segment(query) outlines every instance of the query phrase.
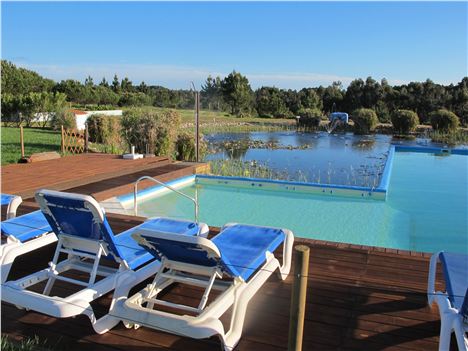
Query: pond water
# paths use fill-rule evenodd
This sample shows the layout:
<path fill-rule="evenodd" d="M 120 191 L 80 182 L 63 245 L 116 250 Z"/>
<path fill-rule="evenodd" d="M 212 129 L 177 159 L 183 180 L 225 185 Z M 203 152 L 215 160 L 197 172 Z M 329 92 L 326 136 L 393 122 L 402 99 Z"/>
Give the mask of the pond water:
<path fill-rule="evenodd" d="M 224 159 L 242 160 L 248 162 L 261 164 L 281 175 L 280 179 L 328 184 L 353 185 L 359 186 L 377 187 L 382 173 L 391 143 L 397 144 L 427 146 L 441 146 L 431 143 L 429 139 L 419 138 L 412 140 L 393 139 L 392 136 L 379 134 L 373 135 L 355 135 L 351 133 L 331 134 L 325 132 L 303 133 L 288 131 L 284 132 L 217 133 L 204 136 L 209 146 L 209 154 L 205 157 L 205 161 Z"/>

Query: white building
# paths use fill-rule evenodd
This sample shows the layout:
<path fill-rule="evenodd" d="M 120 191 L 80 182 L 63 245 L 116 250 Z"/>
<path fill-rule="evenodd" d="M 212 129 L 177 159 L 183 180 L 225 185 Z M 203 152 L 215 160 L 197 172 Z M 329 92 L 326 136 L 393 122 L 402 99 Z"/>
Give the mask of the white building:
<path fill-rule="evenodd" d="M 114 110 L 92 111 L 84 111 L 76 109 L 72 109 L 71 112 L 75 115 L 77 128 L 79 130 L 84 130 L 85 128 L 85 124 L 87 120 L 91 115 L 98 114 L 110 116 L 122 116 L 123 111 L 121 110 Z"/>

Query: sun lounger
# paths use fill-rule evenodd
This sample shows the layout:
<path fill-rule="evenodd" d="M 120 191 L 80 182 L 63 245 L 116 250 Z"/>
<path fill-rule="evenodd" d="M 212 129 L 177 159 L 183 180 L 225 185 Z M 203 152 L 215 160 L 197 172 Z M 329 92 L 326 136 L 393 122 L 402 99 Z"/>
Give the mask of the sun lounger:
<path fill-rule="evenodd" d="M 99 333 L 105 332 L 112 321 L 104 316 L 97 320 L 90 303 L 111 291 L 119 284 L 120 278 L 129 275 L 133 286 L 159 271 L 160 263 L 150 253 L 140 247 L 130 236 L 137 230 L 151 229 L 164 231 L 169 234 L 175 232 L 182 236 L 207 235 L 208 229 L 207 225 L 185 221 L 162 218 L 151 219 L 118 235 L 114 235 L 102 209 L 95 199 L 89 196 L 48 190 L 41 190 L 36 195 L 36 200 L 39 204 L 44 215 L 58 238 L 57 248 L 49 267 L 17 280 L 6 282 L 2 290 L 2 299 L 17 306 L 60 318 L 70 317 L 82 314 L 89 316 L 94 329 Z M 67 286 L 75 288 L 71 294 L 65 297 L 51 296 L 52 288 L 57 281 L 61 281 Z M 80 279 L 63 274 L 71 271 L 77 271 L 85 273 L 86 278 Z M 45 281 L 42 293 L 29 290 L 32 286 Z M 105 263 L 104 257 L 115 262 L 114 266 Z M 63 261 L 58 260 L 62 253 L 68 255 Z M 119 286 L 124 291 L 132 287 Z M 77 287 L 82 288 L 75 293 Z"/>
<path fill-rule="evenodd" d="M 156 258 L 161 260 L 162 264 L 152 283 L 144 289 L 130 298 L 126 298 L 120 293 L 111 313 L 121 319 L 127 327 L 147 327 L 199 339 L 219 335 L 225 350 L 232 350 L 240 339 L 248 303 L 269 277 L 278 269 L 281 279 L 285 279 L 289 273 L 291 262 L 291 254 L 294 237 L 290 230 L 237 224 L 231 224 L 224 227 L 220 233 L 210 241 L 206 238 L 177 235 L 170 235 L 152 230 L 138 229 L 131 235 Z M 205 288 L 198 307 L 173 303 L 159 298 L 159 293 L 174 283 L 181 283 Z M 219 318 L 232 307 L 232 315 L 229 330 L 225 331 Z M 273 253 L 281 245 L 283 245 L 283 264 L 281 265 Z M 207 303 L 211 289 L 222 290 L 212 303 Z M 182 313 L 163 311 L 166 307 Z M 224 277 L 232 278 L 228 280 L 216 280 Z"/>
<path fill-rule="evenodd" d="M 451 335 L 454 331 L 459 350 L 468 350 L 468 339 L 466 334 L 468 331 L 468 255 L 462 254 L 440 252 L 435 254 L 431 257 L 428 282 L 428 300 L 430 307 L 435 301 L 439 310 L 441 321 L 441 327 L 439 345 L 439 350 L 450 350 L 450 345 Z M 441 262 L 446 287 L 444 292 L 435 291 L 435 280 L 438 262 Z"/>
<path fill-rule="evenodd" d="M 39 210 L 20 216 L 11 218 L 1 223 L 2 242 L 0 246 L 0 251 L 1 283 L 5 282 L 7 278 L 14 260 L 19 256 L 55 242 L 57 238 L 42 212 Z"/>
<path fill-rule="evenodd" d="M 7 209 L 6 219 L 12 218 L 16 216 L 16 211 L 18 207 L 21 203 L 22 202 L 22 198 L 20 196 L 14 195 L 5 194 L 1 194 L 1 205 L 4 206 L 8 206 Z"/>

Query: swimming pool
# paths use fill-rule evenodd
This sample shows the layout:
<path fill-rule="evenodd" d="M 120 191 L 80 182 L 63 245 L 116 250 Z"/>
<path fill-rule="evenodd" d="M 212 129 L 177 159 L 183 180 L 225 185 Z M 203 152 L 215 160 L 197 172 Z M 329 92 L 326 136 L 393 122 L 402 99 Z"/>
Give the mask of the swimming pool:
<path fill-rule="evenodd" d="M 442 250 L 457 252 L 468 252 L 468 158 L 464 151 L 459 154 L 426 152 L 413 148 L 397 148 L 389 159 L 386 169 L 390 172 L 379 189 L 307 185 L 295 183 L 200 176 L 185 178 L 174 183 L 177 188 L 191 196 L 197 192 L 200 210 L 200 220 L 212 226 L 221 226 L 228 222 L 234 222 L 283 227 L 293 230 L 296 236 L 331 241 L 427 252 Z M 138 215 L 193 218 L 193 203 L 169 191 L 156 187 L 139 192 Z M 133 193 L 117 199 L 129 214 L 133 214 Z"/>

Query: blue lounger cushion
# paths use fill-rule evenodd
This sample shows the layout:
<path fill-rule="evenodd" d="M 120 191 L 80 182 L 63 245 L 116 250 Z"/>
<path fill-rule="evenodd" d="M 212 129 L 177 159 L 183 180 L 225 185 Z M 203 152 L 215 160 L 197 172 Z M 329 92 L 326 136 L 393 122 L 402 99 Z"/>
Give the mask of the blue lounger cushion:
<path fill-rule="evenodd" d="M 468 317 L 468 255 L 463 254 L 442 252 L 439 257 L 442 264 L 446 286 L 446 290 L 450 301 L 453 307 L 457 309 L 463 316 Z"/>
<path fill-rule="evenodd" d="M 151 219 L 135 227 L 116 235 L 115 236 L 108 222 L 104 212 L 98 213 L 102 210 L 98 203 L 91 197 L 84 195 L 58 192 L 47 190 L 39 191 L 36 197 L 39 203 L 45 200 L 47 209 L 43 209 L 45 217 L 53 229 L 54 233 L 59 237 L 62 235 L 68 235 L 75 236 L 92 240 L 102 240 L 107 244 L 111 254 L 106 258 L 125 260 L 131 269 L 135 269 L 155 258 L 141 247 L 131 238 L 131 234 L 137 229 L 149 229 L 157 231 L 187 235 L 197 235 L 199 226 L 193 222 L 166 218 L 159 218 Z"/>
<path fill-rule="evenodd" d="M 285 239 L 285 234 L 282 229 L 245 225 L 237 224 L 226 228 L 213 238 L 212 242 L 216 244 L 221 254 L 222 264 L 231 275 L 242 277 L 245 281 L 265 262 L 266 256 L 266 252 L 273 252 L 282 244 Z"/>
<path fill-rule="evenodd" d="M 1 204 L 2 206 L 7 205 L 10 203 L 15 196 L 16 195 L 3 194 L 2 192 L 1 197 Z"/>
<path fill-rule="evenodd" d="M 135 227 L 121 233 L 115 236 L 113 241 L 119 250 L 121 256 L 128 264 L 131 269 L 137 268 L 154 258 L 154 256 L 144 248 L 139 245 L 131 236 L 137 229 L 145 229 L 163 232 L 187 235 L 197 235 L 199 226 L 194 222 L 179 220 L 172 220 L 168 218 L 154 218 L 156 219 L 151 219 Z"/>
<path fill-rule="evenodd" d="M 197 244 L 193 242 L 187 242 L 151 236 L 152 235 L 141 235 L 149 245 L 144 244 L 144 247 L 156 257 L 161 260 L 163 256 L 170 260 L 208 267 L 220 266 L 222 270 L 232 277 L 240 277 L 247 281 L 250 277 L 266 260 L 266 252 L 273 252 L 282 244 L 285 239 L 285 234 L 282 229 L 236 224 L 226 228 L 211 240 L 216 246 L 219 251 L 220 259 L 211 258 L 205 250 L 199 248 Z"/>
<path fill-rule="evenodd" d="M 6 220 L 1 223 L 1 233 L 7 236 L 11 236 L 15 238 L 21 242 L 25 242 L 32 239 L 52 231 L 52 229 L 44 216 L 40 210 L 17 217 Z"/>

